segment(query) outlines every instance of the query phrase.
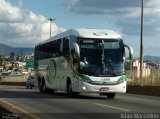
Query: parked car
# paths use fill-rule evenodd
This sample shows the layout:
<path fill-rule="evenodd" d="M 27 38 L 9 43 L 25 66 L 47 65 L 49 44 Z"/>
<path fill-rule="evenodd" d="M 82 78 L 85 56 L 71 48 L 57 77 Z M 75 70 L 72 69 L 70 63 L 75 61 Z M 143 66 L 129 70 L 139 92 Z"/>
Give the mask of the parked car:
<path fill-rule="evenodd" d="M 34 86 L 35 79 L 34 81 L 34 76 L 29 76 L 26 82 L 26 86 L 27 90 L 28 88 L 32 89 L 35 85 Z"/>

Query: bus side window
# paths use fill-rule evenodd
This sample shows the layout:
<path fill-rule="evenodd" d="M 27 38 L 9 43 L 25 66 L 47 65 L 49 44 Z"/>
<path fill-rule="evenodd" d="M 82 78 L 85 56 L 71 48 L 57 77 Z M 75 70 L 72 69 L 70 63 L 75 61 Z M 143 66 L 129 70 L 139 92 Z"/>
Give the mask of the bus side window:
<path fill-rule="evenodd" d="M 63 40 L 63 53 L 65 56 L 69 56 L 69 40 L 65 38 Z"/>

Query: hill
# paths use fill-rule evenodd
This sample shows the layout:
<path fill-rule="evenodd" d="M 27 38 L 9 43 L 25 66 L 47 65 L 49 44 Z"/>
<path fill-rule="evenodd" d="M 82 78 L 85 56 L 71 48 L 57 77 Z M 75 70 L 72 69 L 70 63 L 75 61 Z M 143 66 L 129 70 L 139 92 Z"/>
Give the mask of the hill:
<path fill-rule="evenodd" d="M 22 55 L 29 55 L 33 53 L 34 53 L 34 48 L 24 48 L 20 47 L 22 48 L 13 47 L 0 43 L 0 53 L 6 56 L 10 54 L 11 52 L 15 52 L 17 55 L 21 55 L 22 52 Z"/>
<path fill-rule="evenodd" d="M 147 61 L 147 60 L 152 61 L 160 61 L 160 57 L 158 56 L 154 56 L 146 55 L 145 57 L 144 55 L 144 60 Z"/>

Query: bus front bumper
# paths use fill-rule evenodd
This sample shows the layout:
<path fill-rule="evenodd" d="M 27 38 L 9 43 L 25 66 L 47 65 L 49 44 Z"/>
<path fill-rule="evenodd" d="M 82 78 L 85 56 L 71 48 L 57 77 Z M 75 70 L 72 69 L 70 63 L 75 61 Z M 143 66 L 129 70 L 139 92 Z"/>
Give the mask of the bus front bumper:
<path fill-rule="evenodd" d="M 80 87 L 80 92 L 87 93 L 125 93 L 126 91 L 126 83 L 127 83 L 125 80 L 124 82 L 116 85 L 95 85 L 88 83 L 84 82 L 80 83 L 82 84 Z"/>

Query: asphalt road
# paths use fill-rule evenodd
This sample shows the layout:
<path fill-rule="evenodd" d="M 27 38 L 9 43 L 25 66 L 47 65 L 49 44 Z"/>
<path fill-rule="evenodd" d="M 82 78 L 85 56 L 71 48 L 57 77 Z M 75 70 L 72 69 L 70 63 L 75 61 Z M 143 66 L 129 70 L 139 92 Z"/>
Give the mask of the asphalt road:
<path fill-rule="evenodd" d="M 159 119 L 160 117 L 160 97 L 148 96 L 143 95 L 127 94 L 117 94 L 115 98 L 116 99 L 108 99 L 104 96 L 100 96 L 95 94 L 85 94 L 79 95 L 73 98 L 69 98 L 65 92 L 56 92 L 53 94 L 43 94 L 38 92 L 37 88 L 29 89 L 27 89 L 23 86 L 14 86 L 0 85 L 0 100 L 8 103 L 12 105 L 11 109 L 12 108 L 17 108 L 23 112 L 28 114 L 35 115 L 35 117 L 47 119 L 60 119 L 58 118 L 64 119 L 68 118 L 71 119 L 75 118 L 76 119 L 89 119 L 87 118 L 96 119 L 109 119 L 122 118 L 120 119 L 129 118 L 133 118 L 137 119 L 139 117 L 141 118 L 154 117 L 154 119 Z"/>

